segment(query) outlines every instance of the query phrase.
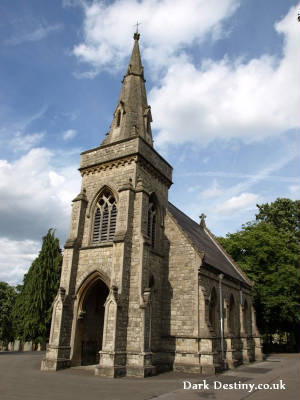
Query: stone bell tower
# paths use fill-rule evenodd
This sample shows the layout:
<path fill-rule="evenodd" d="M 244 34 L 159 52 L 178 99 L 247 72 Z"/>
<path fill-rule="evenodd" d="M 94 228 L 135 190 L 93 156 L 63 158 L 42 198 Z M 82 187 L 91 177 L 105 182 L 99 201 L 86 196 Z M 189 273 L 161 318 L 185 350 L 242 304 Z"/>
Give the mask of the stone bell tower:
<path fill-rule="evenodd" d="M 81 192 L 73 201 L 69 236 L 65 245 L 63 264 L 59 291 L 54 302 L 50 338 L 45 359 L 42 363 L 42 370 L 52 370 L 79 365 L 95 365 L 95 374 L 105 376 L 145 376 L 154 374 L 161 347 L 161 329 L 162 277 L 167 255 L 166 242 L 164 238 L 164 223 L 168 200 L 168 192 L 172 177 L 172 167 L 154 150 L 151 129 L 151 109 L 147 102 L 144 74 L 139 48 L 139 34 L 135 32 L 133 50 L 124 79 L 110 129 L 101 145 L 81 154 L 80 171 L 82 178 Z"/>

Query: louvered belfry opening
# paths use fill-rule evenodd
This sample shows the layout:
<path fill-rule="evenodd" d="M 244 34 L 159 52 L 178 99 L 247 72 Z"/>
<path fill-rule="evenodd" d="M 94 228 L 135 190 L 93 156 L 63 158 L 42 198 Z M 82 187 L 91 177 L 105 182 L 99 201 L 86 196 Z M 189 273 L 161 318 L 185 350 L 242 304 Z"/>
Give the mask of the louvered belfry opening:
<path fill-rule="evenodd" d="M 105 190 L 99 198 L 97 202 L 96 207 L 94 222 L 93 237 L 93 243 L 99 243 L 108 241 L 112 241 L 114 237 L 116 226 L 117 213 L 116 200 L 114 196 L 111 191 Z"/>
<path fill-rule="evenodd" d="M 148 221 L 147 232 L 149 239 L 150 237 L 152 247 L 154 247 L 155 243 L 156 223 L 156 208 L 152 198 L 150 197 L 149 201 L 148 214 Z"/>

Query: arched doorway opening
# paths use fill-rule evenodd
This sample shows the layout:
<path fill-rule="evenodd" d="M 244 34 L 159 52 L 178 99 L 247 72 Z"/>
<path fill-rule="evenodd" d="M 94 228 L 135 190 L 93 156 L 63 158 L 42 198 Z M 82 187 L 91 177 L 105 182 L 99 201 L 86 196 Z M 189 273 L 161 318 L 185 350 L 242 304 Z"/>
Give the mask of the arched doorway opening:
<path fill-rule="evenodd" d="M 78 322 L 77 327 L 75 361 L 77 365 L 96 365 L 99 361 L 99 352 L 102 348 L 102 344 L 104 320 L 104 316 L 105 310 L 104 305 L 109 292 L 109 290 L 105 283 L 99 278 L 91 283 L 83 293 L 81 302 L 78 313 Z"/>

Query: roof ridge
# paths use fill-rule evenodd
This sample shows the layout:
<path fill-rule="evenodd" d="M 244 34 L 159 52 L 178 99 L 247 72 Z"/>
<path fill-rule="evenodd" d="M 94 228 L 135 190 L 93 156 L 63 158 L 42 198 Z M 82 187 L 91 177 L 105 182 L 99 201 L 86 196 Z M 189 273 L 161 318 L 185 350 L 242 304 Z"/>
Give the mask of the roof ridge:
<path fill-rule="evenodd" d="M 204 230 L 219 249 L 220 250 L 224 253 L 225 256 L 230 262 L 236 270 L 237 272 L 241 274 L 243 278 L 247 280 L 252 287 L 254 284 L 254 283 L 245 273 L 238 265 L 233 259 L 230 255 L 223 247 L 215 236 L 207 227 L 204 228 Z"/>
<path fill-rule="evenodd" d="M 201 259 L 202 261 L 205 255 L 205 252 L 200 250 L 197 248 L 196 248 L 195 244 L 189 235 L 180 225 L 176 219 L 168 209 L 167 207 L 167 211 L 173 221 L 175 222 L 179 229 L 183 234 L 188 241 L 189 241 L 191 245 L 197 253 L 202 253 L 200 254 L 204 256 Z M 168 202 L 169 204 L 173 205 L 172 203 Z M 176 208 L 178 207 L 173 206 Z M 178 210 L 180 211 L 179 208 Z"/>
<path fill-rule="evenodd" d="M 183 216 L 187 218 L 194 224 L 196 224 L 194 225 L 198 227 L 201 225 L 197 224 L 197 222 L 191 218 L 181 210 L 172 203 L 169 200 L 168 203 L 169 204 L 175 208 L 176 208 L 176 210 L 180 212 Z"/>
<path fill-rule="evenodd" d="M 219 270 L 227 275 L 237 278 L 248 285 L 253 286 L 253 282 L 236 263 L 226 251 L 222 246 L 217 239 L 211 232 L 207 227 L 203 227 L 170 202 L 168 202 L 169 211 L 172 216 L 177 222 L 181 229 L 193 244 L 194 248 L 201 243 L 201 236 L 206 238 L 207 243 L 205 246 L 205 242 L 206 241 L 202 242 L 203 249 L 198 247 L 198 251 L 200 251 L 205 254 L 204 260 L 208 257 L 212 258 L 212 253 L 214 250 L 217 258 L 217 254 L 222 257 L 224 261 L 226 260 L 227 265 L 213 265 L 219 260 L 215 259 L 210 262 L 206 263 Z M 175 214 L 174 216 L 172 212 L 172 207 Z M 180 221 L 180 218 L 184 219 L 185 221 Z M 208 244 L 208 248 L 204 249 Z M 176 214 L 179 216 L 176 219 Z M 230 274 L 230 269 L 233 271 Z M 229 268 L 228 272 L 225 271 Z M 214 264 L 210 263 L 214 261 Z M 189 224 L 190 226 L 190 232 L 189 229 Z M 183 225 L 187 224 L 187 226 Z M 209 242 L 211 245 L 209 246 Z"/>

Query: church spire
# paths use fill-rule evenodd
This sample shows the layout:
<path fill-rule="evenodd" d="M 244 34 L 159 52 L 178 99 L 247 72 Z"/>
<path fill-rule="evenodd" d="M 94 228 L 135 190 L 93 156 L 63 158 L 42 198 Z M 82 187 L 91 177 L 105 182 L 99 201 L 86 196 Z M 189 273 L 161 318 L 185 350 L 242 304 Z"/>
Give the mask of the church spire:
<path fill-rule="evenodd" d="M 143 74 L 143 67 L 142 65 L 140 53 L 139 46 L 138 42 L 140 37 L 140 34 L 136 32 L 133 37 L 134 39 L 134 44 L 132 52 L 127 71 L 125 77 L 131 74 L 139 76 L 141 76 L 144 81 L 145 82 Z"/>
<path fill-rule="evenodd" d="M 151 130 L 151 121 L 152 123 L 151 109 L 147 102 L 144 74 L 140 53 L 139 44 L 139 40 L 140 34 L 136 31 L 133 36 L 134 40 L 134 44 L 131 56 L 127 70 L 122 82 L 122 88 L 114 114 L 112 123 L 109 131 L 105 139 L 102 144 L 109 144 L 120 140 L 138 136 L 142 137 L 147 143 L 153 146 L 153 142 Z"/>

